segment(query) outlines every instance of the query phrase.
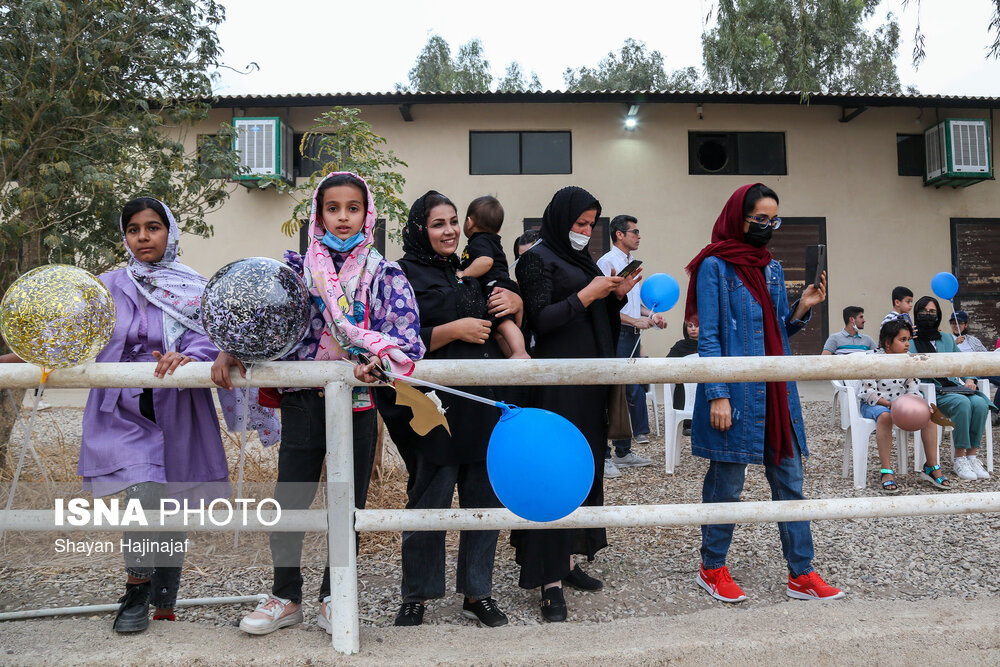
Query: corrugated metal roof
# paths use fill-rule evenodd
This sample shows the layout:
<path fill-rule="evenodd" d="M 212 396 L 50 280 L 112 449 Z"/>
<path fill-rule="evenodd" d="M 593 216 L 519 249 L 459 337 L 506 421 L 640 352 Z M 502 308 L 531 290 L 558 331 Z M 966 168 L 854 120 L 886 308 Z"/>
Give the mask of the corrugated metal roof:
<path fill-rule="evenodd" d="M 798 104 L 804 101 L 813 105 L 864 106 L 901 106 L 967 108 L 988 108 L 1000 106 L 1000 97 L 910 94 L 814 93 L 806 95 L 799 91 L 773 91 L 709 90 L 687 91 L 619 91 L 615 90 L 575 91 L 546 90 L 534 92 L 530 91 L 504 92 L 482 91 L 390 92 L 357 92 L 219 95 L 211 102 L 218 107 L 257 106 L 323 106 L 341 104 L 373 105 L 384 104 L 505 103 L 520 102 L 527 103 L 578 102 L 666 103 L 695 102 L 758 104 Z"/>

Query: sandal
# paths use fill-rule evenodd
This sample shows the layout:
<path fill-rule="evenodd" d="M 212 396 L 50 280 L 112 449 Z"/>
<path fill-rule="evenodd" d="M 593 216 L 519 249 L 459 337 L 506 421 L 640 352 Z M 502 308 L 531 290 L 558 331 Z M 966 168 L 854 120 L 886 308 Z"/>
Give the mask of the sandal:
<path fill-rule="evenodd" d="M 895 479 L 886 480 L 883 478 L 887 475 L 894 475 L 894 470 L 882 468 L 880 471 L 882 479 L 881 483 L 882 487 L 882 493 L 889 494 L 893 494 L 898 493 L 899 487 Z"/>
<path fill-rule="evenodd" d="M 942 473 L 938 476 L 934 478 L 933 472 L 941 470 L 941 465 L 930 466 L 924 465 L 923 470 L 922 477 L 929 482 L 935 487 L 941 489 L 950 489 L 950 483 L 947 477 Z"/>

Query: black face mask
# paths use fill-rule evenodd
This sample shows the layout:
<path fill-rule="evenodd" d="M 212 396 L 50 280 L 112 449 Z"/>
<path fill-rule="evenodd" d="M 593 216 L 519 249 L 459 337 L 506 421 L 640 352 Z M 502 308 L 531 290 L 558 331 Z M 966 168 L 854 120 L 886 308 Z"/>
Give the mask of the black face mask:
<path fill-rule="evenodd" d="M 744 241 L 749 244 L 756 247 L 763 247 L 770 241 L 773 233 L 773 228 L 769 226 L 762 229 L 755 225 L 751 225 L 749 230 L 744 235 Z"/>
<path fill-rule="evenodd" d="M 916 324 L 919 329 L 927 331 L 933 330 L 937 328 L 937 315 L 922 313 L 916 316 Z"/>

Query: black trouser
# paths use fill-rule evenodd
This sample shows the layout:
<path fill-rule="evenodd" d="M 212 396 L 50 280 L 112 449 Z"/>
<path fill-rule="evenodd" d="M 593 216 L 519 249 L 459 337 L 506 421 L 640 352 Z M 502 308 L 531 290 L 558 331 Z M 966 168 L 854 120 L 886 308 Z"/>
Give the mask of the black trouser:
<path fill-rule="evenodd" d="M 492 508 L 501 506 L 489 481 L 485 461 L 465 464 L 439 465 L 429 460 L 418 451 L 407 459 L 409 476 L 407 509 L 438 509 L 451 507 L 453 495 L 457 485 L 460 508 Z M 443 597 L 445 593 L 445 531 L 405 531 L 402 535 L 402 571 L 401 594 L 404 602 L 419 601 Z M 462 593 L 472 601 L 490 596 L 498 534 L 496 530 L 474 531 L 462 530 L 460 534 L 456 573 L 456 592 Z"/>
<path fill-rule="evenodd" d="M 274 496 L 282 510 L 308 509 L 315 497 L 326 454 L 325 401 L 321 391 L 303 390 L 283 394 L 281 402 L 282 439 L 279 446 L 278 477 Z M 303 582 L 300 568 L 304 532 L 271 532 L 270 544 L 274 569 L 273 595 L 301 603 Z M 376 409 L 353 412 L 353 433 L 355 492 L 355 506 L 361 510 L 365 505 L 374 458 L 377 433 Z M 330 593 L 330 574 L 328 566 L 324 571 L 319 600 Z"/>
<path fill-rule="evenodd" d="M 156 608 L 167 609 L 173 608 L 176 602 L 186 546 L 186 533 L 165 531 L 155 532 L 134 532 L 124 531 L 122 537 L 122 552 L 128 574 L 136 578 L 150 580 L 151 602 Z M 137 498 L 143 510 L 159 511 L 166 491 L 166 484 L 155 482 L 141 482 L 125 488 L 125 503 Z M 151 388 L 145 388 L 139 398 L 140 415 L 155 423 L 156 419 Z M 163 548 L 169 545 L 174 548 Z"/>

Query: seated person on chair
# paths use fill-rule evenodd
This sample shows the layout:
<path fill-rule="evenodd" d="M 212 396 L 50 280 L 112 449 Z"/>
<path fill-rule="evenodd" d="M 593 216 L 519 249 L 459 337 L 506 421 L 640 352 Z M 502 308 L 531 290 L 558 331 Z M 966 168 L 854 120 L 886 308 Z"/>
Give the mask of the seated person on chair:
<path fill-rule="evenodd" d="M 935 384 L 938 407 L 947 418 L 954 422 L 952 437 L 955 450 L 953 466 L 956 476 L 967 481 L 989 478 L 989 474 L 977 457 L 979 444 L 982 439 L 989 411 L 998 409 L 978 388 L 974 378 L 941 377 L 921 379 L 921 381 Z M 937 299 L 924 295 L 915 303 L 916 329 L 914 337 L 910 342 L 910 351 L 928 354 L 958 352 L 958 347 L 951 333 L 938 331 L 942 320 L 942 312 Z"/>
<path fill-rule="evenodd" d="M 876 420 L 876 438 L 881 470 L 881 492 L 890 494 L 897 493 L 899 489 L 894 470 L 890 467 L 893 436 L 893 423 L 890 411 L 893 401 L 905 394 L 920 395 L 919 382 L 916 378 L 900 379 L 871 379 L 862 381 L 859 396 L 861 403 L 860 411 L 863 418 Z M 926 459 L 922 477 L 937 488 L 945 489 L 950 487 L 950 483 L 941 471 L 938 461 L 937 426 L 929 420 L 920 432 Z M 895 318 L 882 325 L 879 336 L 879 348 L 874 354 L 907 354 L 913 329 L 908 322 L 901 318 Z"/>

